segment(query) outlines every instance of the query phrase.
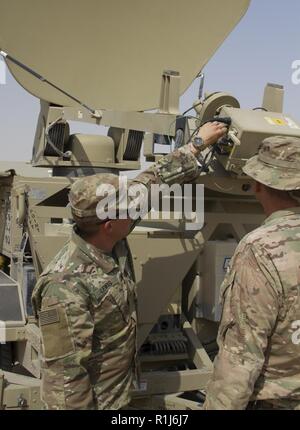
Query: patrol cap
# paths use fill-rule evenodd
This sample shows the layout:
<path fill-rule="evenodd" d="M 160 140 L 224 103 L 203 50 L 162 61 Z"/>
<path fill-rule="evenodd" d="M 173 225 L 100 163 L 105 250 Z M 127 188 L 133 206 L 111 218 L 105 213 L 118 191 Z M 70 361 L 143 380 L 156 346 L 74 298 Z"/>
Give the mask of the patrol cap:
<path fill-rule="evenodd" d="M 263 141 L 258 154 L 249 160 L 243 168 L 244 173 L 255 180 L 271 188 L 279 190 L 288 191 L 300 190 L 300 139 L 298 138 L 285 136 L 277 136 L 268 138 Z"/>
<path fill-rule="evenodd" d="M 69 195 L 69 201 L 74 221 L 77 225 L 85 230 L 92 230 L 97 225 L 102 223 L 109 218 L 106 214 L 99 213 L 99 207 L 98 205 L 104 197 L 106 202 L 110 201 L 110 208 L 118 216 L 120 212 L 120 204 L 122 204 L 127 197 L 127 193 L 123 193 L 121 197 L 119 192 L 120 186 L 120 177 L 113 174 L 104 173 L 83 177 L 75 181 L 72 186 Z M 131 184 L 129 180 L 127 184 Z"/>

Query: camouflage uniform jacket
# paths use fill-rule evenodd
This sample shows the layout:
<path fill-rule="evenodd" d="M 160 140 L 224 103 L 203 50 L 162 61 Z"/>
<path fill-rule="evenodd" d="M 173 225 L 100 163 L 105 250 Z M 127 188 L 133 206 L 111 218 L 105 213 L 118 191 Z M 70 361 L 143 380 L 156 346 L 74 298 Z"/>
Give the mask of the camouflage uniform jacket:
<path fill-rule="evenodd" d="M 246 409 L 249 401 L 265 400 L 277 402 L 284 400 L 297 408 L 300 404 L 300 254 L 300 207 L 288 210 L 276 212 L 268 218 L 262 226 L 245 237 L 239 245 L 232 260 L 230 269 L 221 287 L 221 295 L 223 303 L 223 311 L 218 335 L 219 353 L 215 361 L 212 379 L 208 387 L 204 409 Z"/>
<path fill-rule="evenodd" d="M 113 251 L 113 255 L 106 254 L 86 242 L 74 230 L 71 239 L 64 247 L 41 275 L 33 292 L 33 304 L 41 329 L 43 345 L 42 394 L 43 401 L 48 409 L 120 409 L 130 402 L 130 391 L 133 380 L 136 349 L 136 295 L 133 270 L 129 251 L 125 241 L 119 242 Z M 179 183 L 191 181 L 197 177 L 199 171 L 197 159 L 185 148 L 164 157 L 136 178 L 133 182 L 145 184 L 148 189 L 152 183 Z"/>

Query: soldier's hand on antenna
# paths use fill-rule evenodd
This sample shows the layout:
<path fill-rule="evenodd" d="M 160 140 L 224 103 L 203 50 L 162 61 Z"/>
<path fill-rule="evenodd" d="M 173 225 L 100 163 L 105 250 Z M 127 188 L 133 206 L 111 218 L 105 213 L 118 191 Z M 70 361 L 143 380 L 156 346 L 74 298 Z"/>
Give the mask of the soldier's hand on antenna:
<path fill-rule="evenodd" d="M 216 122 L 209 122 L 203 125 L 200 129 L 198 133 L 193 140 L 191 146 L 191 152 L 195 155 L 199 155 L 199 152 L 208 147 L 217 143 L 220 138 L 224 137 L 228 130 L 228 126 L 223 123 L 215 121 Z"/>

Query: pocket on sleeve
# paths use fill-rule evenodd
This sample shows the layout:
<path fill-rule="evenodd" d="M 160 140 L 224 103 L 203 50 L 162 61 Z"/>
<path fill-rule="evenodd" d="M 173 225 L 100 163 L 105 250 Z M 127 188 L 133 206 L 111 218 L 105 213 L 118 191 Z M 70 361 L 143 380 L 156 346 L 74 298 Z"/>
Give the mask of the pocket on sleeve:
<path fill-rule="evenodd" d="M 39 314 L 39 324 L 41 332 L 44 356 L 45 361 L 49 361 L 65 357 L 75 352 L 75 347 L 73 338 L 71 332 L 65 307 L 61 304 L 55 306 L 49 307 L 41 310 Z"/>
<path fill-rule="evenodd" d="M 225 278 L 221 287 L 220 296 L 221 301 L 222 305 L 222 311 L 219 329 L 219 336 L 224 342 L 226 335 L 227 331 L 235 325 L 232 309 L 232 302 L 231 298 L 232 288 L 233 287 L 236 273 L 235 271 L 231 271 L 231 272 L 227 274 Z"/>

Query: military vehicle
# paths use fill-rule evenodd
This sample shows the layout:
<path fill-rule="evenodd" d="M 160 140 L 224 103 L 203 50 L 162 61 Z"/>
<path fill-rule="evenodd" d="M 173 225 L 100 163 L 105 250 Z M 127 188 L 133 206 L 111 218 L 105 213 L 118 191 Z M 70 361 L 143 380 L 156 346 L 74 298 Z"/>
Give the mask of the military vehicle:
<path fill-rule="evenodd" d="M 206 64 L 248 10 L 250 0 L 163 0 L 142 1 L 138 0 L 87 0 L 83 2 L 68 0 L 26 0 L 0 0 L 0 50 L 12 74 L 24 89 L 41 100 L 41 108 L 35 135 L 31 165 L 5 162 L 1 164 L 0 186 L 0 265 L 0 409 L 38 409 L 42 407 L 40 396 L 40 361 L 41 343 L 39 329 L 32 312 L 30 297 L 37 277 L 68 239 L 72 226 L 67 192 L 78 176 L 102 172 L 126 173 L 141 169 L 141 159 L 154 162 L 162 156 L 161 151 L 187 144 L 202 124 L 215 118 L 225 118 L 229 126 L 228 136 L 199 160 L 200 172 L 198 183 L 205 187 L 205 222 L 203 228 L 191 231 L 185 227 L 188 220 L 169 219 L 144 220 L 129 237 L 137 279 L 139 320 L 138 333 L 139 358 L 142 370 L 142 382 L 134 389 L 131 409 L 200 409 L 204 390 L 211 374 L 215 345 L 216 325 L 220 318 L 219 287 L 237 243 L 244 235 L 261 223 L 263 215 L 252 194 L 250 179 L 243 175 L 241 169 L 247 159 L 255 154 L 262 139 L 267 136 L 282 134 L 300 137 L 300 127 L 293 119 L 283 113 L 283 87 L 267 84 L 262 107 L 256 110 L 242 109 L 237 99 L 230 94 L 219 92 L 203 96 L 201 72 Z M 182 115 L 179 110 L 179 98 L 199 75 L 201 82 L 199 96 L 191 110 Z M 73 121 L 100 126 L 98 134 L 71 133 Z M 108 127 L 106 135 L 101 135 L 102 126 Z"/>

